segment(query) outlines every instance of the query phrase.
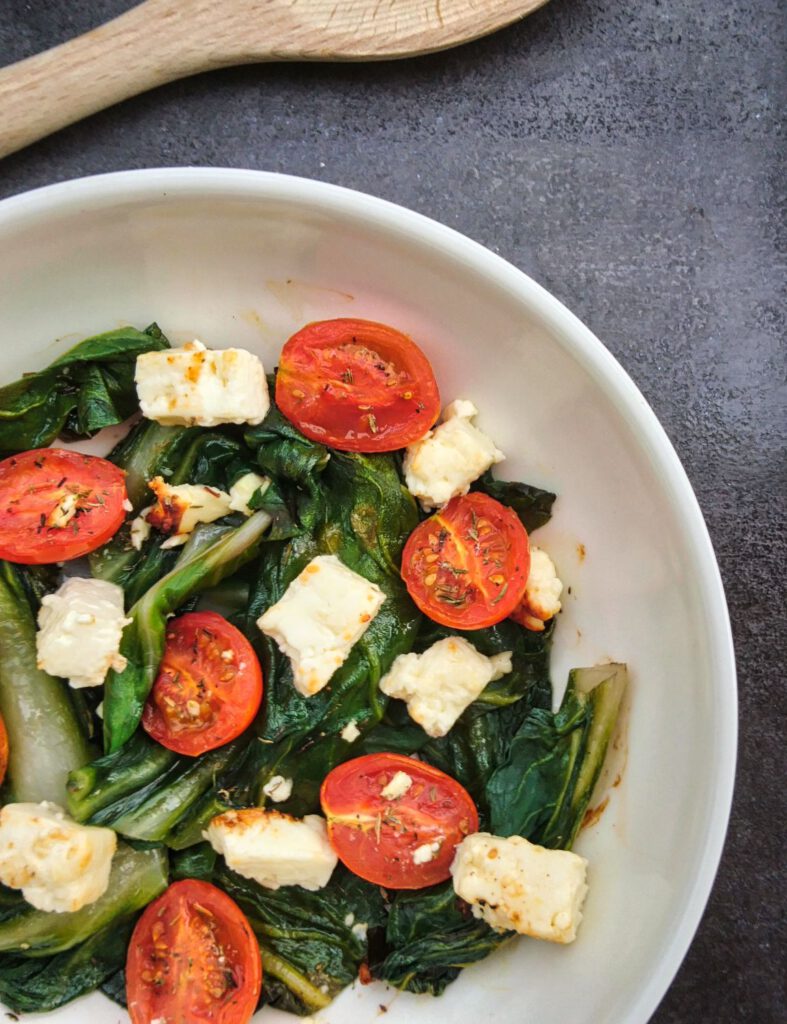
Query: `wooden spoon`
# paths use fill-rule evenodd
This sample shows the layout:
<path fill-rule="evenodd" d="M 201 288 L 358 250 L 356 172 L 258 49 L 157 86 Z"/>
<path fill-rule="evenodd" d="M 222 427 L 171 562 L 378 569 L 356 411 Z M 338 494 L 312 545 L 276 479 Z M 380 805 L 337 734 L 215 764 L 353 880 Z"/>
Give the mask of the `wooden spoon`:
<path fill-rule="evenodd" d="M 101 109 L 156 86 L 203 71 L 239 64 L 267 61 L 357 61 L 401 58 L 448 48 L 495 31 L 540 7 L 547 0 L 148 0 L 110 22 L 64 44 L 0 70 L 0 158 Z"/>

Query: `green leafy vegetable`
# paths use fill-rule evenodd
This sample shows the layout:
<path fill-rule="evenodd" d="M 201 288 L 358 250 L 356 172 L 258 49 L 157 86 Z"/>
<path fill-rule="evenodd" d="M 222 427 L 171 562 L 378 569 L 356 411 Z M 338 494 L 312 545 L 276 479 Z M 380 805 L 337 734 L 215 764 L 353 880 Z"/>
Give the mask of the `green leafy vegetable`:
<path fill-rule="evenodd" d="M 485 922 L 475 919 L 467 906 L 457 898 L 450 881 L 425 890 L 397 893 L 391 906 L 385 935 L 388 952 L 382 961 L 371 966 L 374 976 L 396 987 L 418 993 L 440 994 L 458 975 L 463 967 L 484 958 L 510 936 L 494 932 Z"/>
<path fill-rule="evenodd" d="M 91 753 L 81 728 L 79 718 L 69 697 L 67 684 L 38 669 L 35 637 L 36 627 L 30 593 L 25 583 L 26 569 L 0 560 L 0 708 L 9 737 L 8 785 L 11 798 L 19 802 L 50 800 L 62 805 L 65 801 L 65 785 L 68 772 L 87 761 Z"/>
<path fill-rule="evenodd" d="M 47 446 L 63 433 L 69 436 L 90 436 L 105 427 L 122 422 L 138 408 L 134 378 L 136 357 L 143 352 L 167 348 L 170 344 L 155 324 L 143 331 L 124 327 L 87 339 L 75 346 L 42 371 L 25 375 L 19 380 L 0 388 L 0 452 L 11 453 Z"/>
<path fill-rule="evenodd" d="M 105 744 L 108 752 L 115 752 L 132 736 L 140 721 L 145 701 L 155 678 L 164 649 L 166 617 L 191 597 L 235 572 L 238 568 L 256 555 L 270 520 L 265 512 L 256 512 L 237 528 L 222 532 L 217 539 L 206 547 L 202 547 L 197 536 L 193 544 L 187 545 L 173 570 L 151 587 L 130 611 L 131 624 L 125 628 L 120 651 L 127 659 L 127 667 L 121 672 L 110 671 L 106 681 L 104 706 Z M 207 536 L 216 536 L 211 530 Z"/>
<path fill-rule="evenodd" d="M 503 836 L 519 834 L 538 844 L 552 848 L 570 848 L 580 827 L 593 789 L 601 771 L 626 685 L 626 668 L 622 665 L 611 665 L 572 671 L 561 707 L 556 714 L 537 708 L 530 712 L 511 741 L 507 757 L 492 774 L 486 787 L 486 797 L 490 808 L 492 832 Z"/>
<path fill-rule="evenodd" d="M 278 890 L 267 889 L 224 868 L 220 868 L 214 880 L 243 908 L 260 943 L 265 977 L 263 1001 L 297 1013 L 309 1013 L 325 1007 L 338 993 L 357 976 L 359 964 L 366 958 L 367 942 L 363 934 L 353 930 L 353 922 L 375 927 L 383 918 L 382 896 L 377 888 L 352 877 L 344 868 L 338 868 L 328 886 L 316 893 L 297 887 L 284 887 Z M 280 985 L 270 986 L 270 980 L 278 981 Z"/>
<path fill-rule="evenodd" d="M 75 946 L 119 918 L 123 918 L 143 907 L 163 891 L 167 884 L 167 853 L 161 849 L 135 850 L 121 843 L 113 859 L 108 888 L 99 899 L 77 911 L 61 913 L 39 911 L 22 902 L 20 913 L 0 922 L 0 952 L 22 952 L 31 957 L 59 953 Z"/>
<path fill-rule="evenodd" d="M 551 519 L 552 506 L 557 496 L 553 493 L 525 483 L 496 480 L 490 469 L 473 486 L 472 490 L 484 492 L 515 511 L 529 534 L 544 525 Z"/>
<path fill-rule="evenodd" d="M 20 1013 L 51 1011 L 96 988 L 124 966 L 134 921 L 133 915 L 111 921 L 110 925 L 69 950 L 50 956 L 28 956 L 5 953 L 0 959 L 0 999 L 10 1010 Z"/>

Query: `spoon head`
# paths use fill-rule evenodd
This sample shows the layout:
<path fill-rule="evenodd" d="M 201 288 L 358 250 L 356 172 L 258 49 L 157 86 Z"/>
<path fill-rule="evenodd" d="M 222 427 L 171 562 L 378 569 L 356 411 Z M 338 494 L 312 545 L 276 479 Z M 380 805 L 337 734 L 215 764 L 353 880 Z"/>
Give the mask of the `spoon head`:
<path fill-rule="evenodd" d="M 226 33 L 224 44 L 228 51 L 236 44 L 238 48 L 227 54 L 227 60 L 250 62 L 270 59 L 343 61 L 382 60 L 408 57 L 453 47 L 491 33 L 520 19 L 545 4 L 548 0 L 300 0 L 267 0 L 224 0 L 220 24 Z M 229 21 L 237 25 L 236 38 L 230 38 Z M 215 29 L 215 4 L 211 2 L 212 22 Z"/>

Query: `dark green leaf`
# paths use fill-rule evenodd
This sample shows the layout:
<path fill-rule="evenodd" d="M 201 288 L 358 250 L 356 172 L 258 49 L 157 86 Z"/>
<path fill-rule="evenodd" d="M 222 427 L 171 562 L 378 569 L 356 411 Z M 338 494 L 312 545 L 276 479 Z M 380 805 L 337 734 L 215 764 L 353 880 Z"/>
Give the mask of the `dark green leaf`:
<path fill-rule="evenodd" d="M 516 512 L 529 534 L 545 525 L 551 517 L 553 504 L 556 499 L 555 493 L 524 483 L 495 480 L 490 469 L 473 486 L 473 491 L 480 491 L 489 495 Z"/>
<path fill-rule="evenodd" d="M 73 949 L 47 957 L 31 957 L 7 954 L 0 958 L 0 1000 L 11 1010 L 20 1013 L 44 1012 L 53 1010 L 94 989 L 118 972 L 125 963 L 128 942 L 134 925 L 134 916 L 128 916 L 117 920 Z"/>
<path fill-rule="evenodd" d="M 145 331 L 122 328 L 85 340 L 74 347 L 42 371 L 29 374 L 19 380 L 0 388 L 0 452 L 12 453 L 49 445 L 64 431 L 68 436 L 89 436 L 101 429 L 124 421 L 137 407 L 134 371 L 137 356 L 144 352 L 168 347 L 169 343 L 156 326 L 152 326 Z"/>

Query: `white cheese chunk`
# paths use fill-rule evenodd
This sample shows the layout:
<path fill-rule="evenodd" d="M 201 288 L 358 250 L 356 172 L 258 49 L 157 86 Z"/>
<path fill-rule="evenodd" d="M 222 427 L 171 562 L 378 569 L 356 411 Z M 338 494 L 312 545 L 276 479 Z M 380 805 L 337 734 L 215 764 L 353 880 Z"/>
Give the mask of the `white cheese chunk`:
<path fill-rule="evenodd" d="M 496 447 L 490 438 L 471 422 L 478 410 L 470 401 L 456 400 L 444 409 L 442 422 L 423 438 L 407 447 L 404 459 L 404 468 L 406 484 L 411 493 L 418 498 L 426 510 L 442 507 L 453 497 L 467 493 L 472 483 L 493 465 L 503 460 L 504 456 Z"/>
<path fill-rule="evenodd" d="M 352 925 L 351 932 L 362 941 L 366 940 L 369 926 L 368 923 L 362 922 L 358 922 Z"/>
<path fill-rule="evenodd" d="M 72 821 L 61 808 L 47 802 L 39 804 L 26 803 L 6 804 L 0 811 L 0 883 L 21 890 L 25 899 L 38 910 L 54 912 L 73 912 L 97 900 L 107 890 L 112 859 L 116 849 L 117 837 L 111 829 L 80 825 Z"/>
<path fill-rule="evenodd" d="M 502 838 L 486 833 L 476 833 L 466 837 L 458 846 L 451 868 L 454 888 L 458 896 L 470 904 L 475 917 L 481 918 L 498 931 L 512 930 L 541 939 L 561 943 L 573 942 L 582 917 L 581 908 L 588 889 L 586 878 L 587 861 L 573 852 L 548 849 L 532 844 L 520 836 Z"/>
<path fill-rule="evenodd" d="M 341 731 L 340 735 L 342 739 L 349 743 L 352 743 L 360 737 L 361 732 L 356 723 L 355 720 L 351 720 Z"/>
<path fill-rule="evenodd" d="M 275 775 L 263 786 L 262 791 L 268 798 L 274 802 L 282 802 L 288 799 L 292 793 L 293 785 L 293 779 L 279 775 Z"/>
<path fill-rule="evenodd" d="M 388 673 L 380 681 L 380 688 L 386 695 L 406 701 L 410 716 L 432 737 L 443 737 L 453 726 L 461 714 L 480 694 L 489 682 L 511 671 L 511 653 L 507 652 L 490 657 L 483 655 L 464 638 L 449 637 L 435 643 L 422 654 L 410 653 L 397 657 Z"/>
<path fill-rule="evenodd" d="M 159 476 L 149 481 L 148 486 L 156 494 L 157 503 L 143 514 L 148 525 L 170 535 L 161 548 L 171 548 L 185 544 L 189 534 L 201 523 L 211 523 L 231 512 L 231 499 L 228 493 L 213 487 L 191 484 L 171 485 Z"/>
<path fill-rule="evenodd" d="M 530 552 L 530 569 L 524 595 L 516 611 L 516 619 L 533 631 L 542 631 L 546 621 L 554 617 L 561 609 L 560 597 L 563 589 L 562 581 L 558 578 L 556 568 L 550 556 L 543 550 L 531 545 Z"/>
<path fill-rule="evenodd" d="M 101 685 L 110 669 L 122 672 L 127 661 L 119 652 L 123 628 L 132 621 L 124 616 L 124 597 L 121 587 L 108 581 L 73 577 L 65 581 L 55 593 L 44 596 L 38 615 L 38 631 L 36 637 L 38 667 L 53 675 L 69 679 L 71 686 L 77 688 Z"/>
<path fill-rule="evenodd" d="M 133 548 L 137 550 L 141 550 L 142 546 L 149 537 L 151 533 L 152 528 L 147 519 L 147 514 L 153 510 L 153 506 L 149 506 L 141 511 L 140 515 L 134 518 L 130 524 L 130 541 Z"/>
<path fill-rule="evenodd" d="M 396 771 L 392 778 L 381 790 L 381 796 L 387 800 L 394 800 L 404 795 L 410 788 L 413 782 L 412 777 L 403 771 Z"/>
<path fill-rule="evenodd" d="M 412 855 L 414 864 L 419 865 L 431 862 L 436 857 L 439 852 L 441 845 L 441 841 L 435 841 L 423 844 L 414 849 Z"/>
<path fill-rule="evenodd" d="M 269 410 L 270 400 L 263 365 L 256 355 L 241 349 L 207 350 L 201 342 L 195 340 L 180 348 L 144 353 L 137 357 L 135 379 L 141 409 L 144 416 L 165 425 L 196 425 L 210 427 L 226 423 L 260 424 Z"/>
<path fill-rule="evenodd" d="M 329 555 L 315 557 L 289 586 L 281 599 L 264 613 L 256 623 L 261 631 L 275 640 L 281 651 L 292 660 L 294 686 L 303 696 L 311 696 L 325 687 L 334 673 L 345 661 L 354 645 L 365 632 L 383 604 L 385 596 L 380 588 L 344 565 L 337 556 Z"/>
<path fill-rule="evenodd" d="M 249 517 L 253 511 L 248 503 L 257 490 L 266 490 L 270 483 L 269 478 L 250 472 L 239 478 L 232 486 L 229 491 L 230 501 L 229 506 L 230 510 L 240 512 Z"/>
<path fill-rule="evenodd" d="M 238 811 L 230 811 L 213 819 L 204 835 L 218 853 L 222 854 L 231 869 L 267 888 L 277 889 L 281 886 L 297 885 L 314 892 L 327 884 L 338 860 L 328 840 L 325 820 L 317 815 L 307 815 L 301 820 L 277 811 L 267 811 L 260 808 L 248 808 Z"/>

